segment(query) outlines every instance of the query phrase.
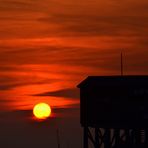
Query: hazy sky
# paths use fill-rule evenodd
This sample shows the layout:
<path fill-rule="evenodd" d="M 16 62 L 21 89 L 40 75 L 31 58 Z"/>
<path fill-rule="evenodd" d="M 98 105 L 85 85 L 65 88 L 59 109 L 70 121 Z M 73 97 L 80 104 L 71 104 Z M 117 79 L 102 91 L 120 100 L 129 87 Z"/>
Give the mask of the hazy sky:
<path fill-rule="evenodd" d="M 101 0 L 38 0 L 0 0 L 0 116 L 0 130 L 2 130 L 0 137 L 0 143 L 3 143 L 2 147 L 8 148 L 13 146 L 17 148 L 26 141 L 28 148 L 29 148 L 30 139 L 27 136 L 31 130 L 30 136 L 37 136 L 35 127 L 39 127 L 45 129 L 49 129 L 44 131 L 46 139 L 49 132 L 55 133 L 52 123 L 52 128 L 38 124 L 34 126 L 31 116 L 32 108 L 37 102 L 47 102 L 52 106 L 55 119 L 62 119 L 57 122 L 66 122 L 60 128 L 71 126 L 75 135 L 80 135 L 79 114 L 79 90 L 76 89 L 76 85 L 82 80 L 89 75 L 120 75 L 120 53 L 123 52 L 124 74 L 148 74 L 148 0 Z M 49 139 L 45 147 L 55 146 L 56 140 L 52 140 L 52 134 L 49 134 Z M 76 136 L 77 138 L 76 142 L 80 146 L 80 136 Z M 38 147 L 33 144 L 37 141 L 34 137 L 31 147 Z M 73 135 L 68 128 L 64 130 L 70 135 Z M 73 143 L 75 138 L 71 138 L 70 144 Z M 65 134 L 62 134 L 67 144 Z M 15 143 L 18 137 L 20 142 Z M 12 141 L 11 145 L 6 141 Z M 70 148 L 75 146 L 71 144 Z M 51 143 L 49 141 L 55 141 Z"/>

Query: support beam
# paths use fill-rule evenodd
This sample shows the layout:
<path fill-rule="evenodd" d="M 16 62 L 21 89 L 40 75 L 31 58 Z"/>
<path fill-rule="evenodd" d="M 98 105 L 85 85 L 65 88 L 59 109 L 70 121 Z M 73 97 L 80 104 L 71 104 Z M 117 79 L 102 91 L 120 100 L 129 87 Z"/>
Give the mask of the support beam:
<path fill-rule="evenodd" d="M 95 128 L 95 148 L 99 148 L 99 128 Z"/>
<path fill-rule="evenodd" d="M 104 148 L 111 148 L 111 140 L 110 133 L 110 129 L 105 129 L 104 138 Z"/>
<path fill-rule="evenodd" d="M 84 127 L 84 141 L 83 148 L 89 148 L 89 142 L 90 142 L 92 147 L 95 148 L 148 148 L 148 129 L 142 129 L 142 132 L 141 129 L 132 129 L 124 128 L 126 129 L 114 128 L 100 128 L 96 127 L 92 128 L 92 126 L 89 130 L 89 127 Z"/>
<path fill-rule="evenodd" d="M 86 127 L 88 126 L 84 127 L 84 140 L 83 138 L 84 142 L 84 146 L 83 144 L 84 148 L 88 148 L 88 127 Z"/>
<path fill-rule="evenodd" d="M 118 148 L 120 144 L 120 129 L 114 129 L 115 142 L 115 147 Z"/>

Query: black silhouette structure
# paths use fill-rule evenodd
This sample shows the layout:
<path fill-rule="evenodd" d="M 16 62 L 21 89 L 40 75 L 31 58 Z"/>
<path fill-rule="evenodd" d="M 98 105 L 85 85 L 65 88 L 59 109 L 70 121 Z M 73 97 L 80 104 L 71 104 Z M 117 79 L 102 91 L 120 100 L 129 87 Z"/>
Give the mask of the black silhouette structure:
<path fill-rule="evenodd" d="M 148 148 L 148 76 L 90 76 L 87 78 L 78 85 L 78 88 L 80 88 L 80 122 L 84 130 L 84 148 L 88 148 L 91 143 L 95 148 Z"/>

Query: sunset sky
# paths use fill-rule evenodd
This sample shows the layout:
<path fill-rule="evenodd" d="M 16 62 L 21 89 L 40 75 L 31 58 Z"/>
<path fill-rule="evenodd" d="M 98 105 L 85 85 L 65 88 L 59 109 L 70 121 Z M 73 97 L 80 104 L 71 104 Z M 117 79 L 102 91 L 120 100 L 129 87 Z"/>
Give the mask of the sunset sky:
<path fill-rule="evenodd" d="M 115 0 L 51 0 L 0 0 L 0 147 L 7 148 L 11 147 L 18 148 L 27 148 L 40 147 L 43 142 L 45 147 L 56 147 L 56 139 L 55 130 L 57 125 L 62 129 L 60 133 L 62 137 L 62 148 L 67 145 L 71 148 L 82 146 L 81 139 L 82 132 L 79 122 L 79 91 L 75 86 L 89 75 L 120 75 L 120 53 L 123 52 L 124 75 L 148 74 L 148 0 L 123 0 L 119 1 Z M 53 119 L 49 119 L 46 123 L 38 123 L 32 119 L 32 107 L 39 102 L 45 102 L 50 104 L 53 110 Z M 31 141 L 29 137 L 34 137 Z M 45 135 L 44 137 L 40 135 Z"/>

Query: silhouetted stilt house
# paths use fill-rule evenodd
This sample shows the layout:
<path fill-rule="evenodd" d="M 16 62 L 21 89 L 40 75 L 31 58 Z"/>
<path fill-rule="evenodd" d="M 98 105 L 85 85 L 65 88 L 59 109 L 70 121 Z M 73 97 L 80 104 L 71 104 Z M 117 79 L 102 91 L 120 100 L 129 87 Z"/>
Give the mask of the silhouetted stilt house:
<path fill-rule="evenodd" d="M 88 140 L 90 140 L 94 146 L 96 148 L 148 148 L 148 105 L 148 76 L 90 76 L 87 78 L 78 85 L 78 88 L 80 88 L 80 122 L 84 130 L 84 148 L 88 148 L 89 144 Z"/>

